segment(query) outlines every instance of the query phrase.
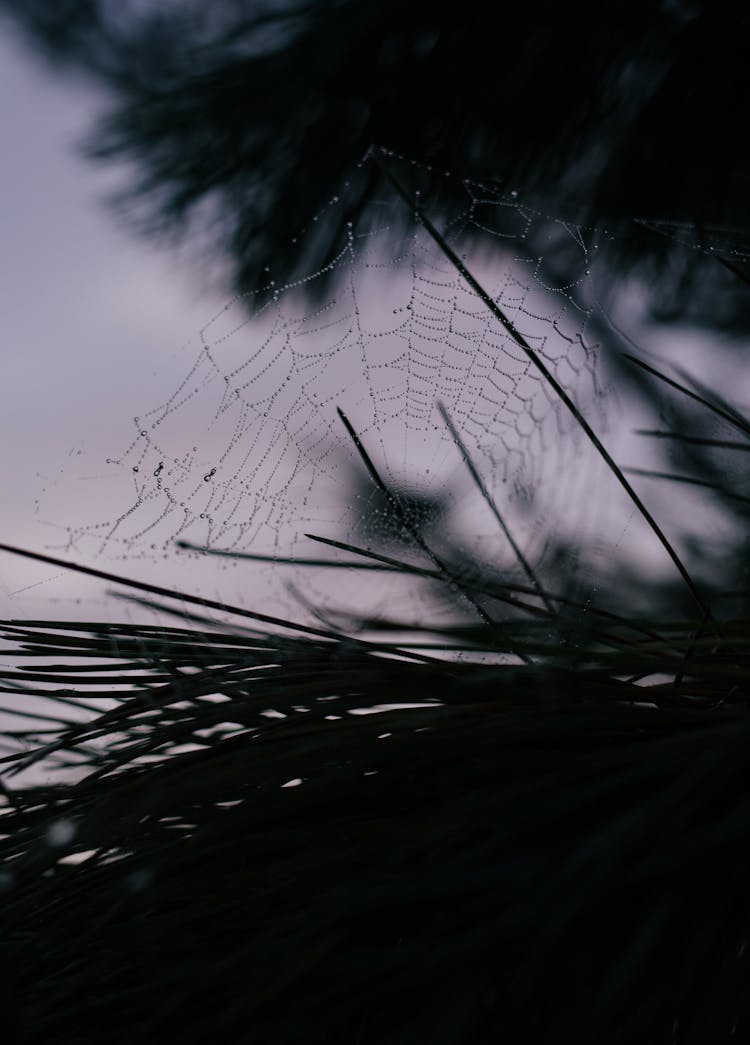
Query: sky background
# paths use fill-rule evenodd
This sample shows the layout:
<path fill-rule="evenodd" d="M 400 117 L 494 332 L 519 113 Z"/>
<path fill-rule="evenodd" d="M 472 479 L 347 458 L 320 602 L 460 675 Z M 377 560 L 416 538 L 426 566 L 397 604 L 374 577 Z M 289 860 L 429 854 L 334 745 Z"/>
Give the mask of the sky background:
<path fill-rule="evenodd" d="M 70 484 L 72 475 L 82 475 L 89 460 L 93 477 L 101 472 L 107 446 L 117 450 L 130 433 L 131 418 L 149 399 L 150 383 L 157 382 L 154 392 L 171 390 L 172 376 L 185 369 L 185 345 L 225 299 L 170 252 L 139 241 L 117 225 L 103 198 L 117 182 L 117 173 L 90 165 L 75 150 L 101 103 L 93 89 L 52 73 L 0 25 L 0 122 L 3 128 L 3 161 L 0 165 L 0 197 L 2 201 L 2 250 L 0 254 L 0 314 L 2 321 L 0 400 L 0 443 L 2 447 L 2 541 L 39 550 L 56 541 L 56 534 L 38 520 L 35 503 L 52 484 Z M 0 562 L 0 613 L 17 615 L 56 599 L 61 613 L 67 599 L 94 592 L 90 583 L 4 554 Z M 83 481 L 69 489 L 70 499 L 86 497 Z"/>

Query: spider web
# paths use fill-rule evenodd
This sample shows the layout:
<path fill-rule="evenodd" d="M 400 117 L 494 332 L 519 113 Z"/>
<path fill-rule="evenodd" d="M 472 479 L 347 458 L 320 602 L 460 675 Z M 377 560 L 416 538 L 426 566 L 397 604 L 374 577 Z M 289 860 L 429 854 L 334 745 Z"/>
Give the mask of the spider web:
<path fill-rule="evenodd" d="M 65 525 L 65 549 L 88 559 L 160 561 L 186 555 L 175 542 L 216 550 L 285 559 L 356 558 L 312 543 L 309 534 L 421 560 L 402 524 L 406 518 L 443 553 L 500 572 L 519 569 L 508 543 L 476 487 L 440 409 L 451 419 L 488 493 L 512 525 L 527 556 L 542 567 L 552 545 L 550 521 L 583 539 L 595 516 L 582 491 L 596 471 L 576 425 L 531 362 L 418 222 L 404 235 L 404 203 L 383 191 L 359 224 L 346 223 L 347 184 L 318 217 L 346 229 L 340 249 L 326 269 L 286 287 L 269 282 L 257 295 L 235 297 L 201 329 L 191 362 L 179 384 L 133 417 L 133 440 L 107 458 L 101 498 L 110 510 Z M 518 193 L 451 178 L 453 210 L 442 225 L 446 238 L 563 387 L 603 426 L 594 307 L 587 292 L 602 235 L 524 201 Z M 259 563 L 278 593 L 291 587 L 316 606 L 356 601 L 364 574 L 320 569 L 285 571 Z M 342 408 L 402 510 L 397 519 L 365 474 L 361 458 L 336 410 Z M 370 610 L 379 597 L 413 617 L 415 582 L 393 602 L 392 579 L 370 577 L 366 587 Z M 562 259 L 566 280 L 551 277 Z M 433 185 L 449 177 L 428 172 Z M 324 294 L 310 297 L 318 281 Z"/>

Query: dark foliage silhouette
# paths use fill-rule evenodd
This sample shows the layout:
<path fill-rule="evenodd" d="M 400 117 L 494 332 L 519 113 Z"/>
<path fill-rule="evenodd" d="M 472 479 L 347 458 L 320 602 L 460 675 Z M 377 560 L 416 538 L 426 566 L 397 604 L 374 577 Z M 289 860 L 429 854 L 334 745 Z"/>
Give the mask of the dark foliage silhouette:
<path fill-rule="evenodd" d="M 0 689 L 24 704 L 18 729 L 6 729 L 0 845 L 0 885 L 5 892 L 0 953 L 16 972 L 25 1024 L 40 1042 L 204 1041 L 349 1043 L 584 1042 L 720 1041 L 746 1037 L 750 1006 L 745 960 L 750 922 L 747 900 L 747 621 L 647 618 L 618 609 L 617 591 L 583 604 L 534 583 L 514 585 L 433 560 L 418 566 L 348 546 L 347 557 L 459 589 L 476 611 L 474 624 L 412 626 L 404 644 L 398 622 L 379 621 L 369 633 L 296 623 L 78 566 L 72 568 L 134 589 L 139 603 L 179 615 L 181 626 L 8 621 L 0 626 L 5 647 Z M 382 506 L 425 553 L 421 508 L 383 487 L 369 466 Z M 58 765 L 76 771 L 76 783 L 24 783 L 15 772 Z M 388 702 L 422 704 L 362 717 Z M 231 616 L 229 625 L 208 621 L 206 610 Z M 62 561 L 20 550 L 21 555 L 60 566 Z"/>
<path fill-rule="evenodd" d="M 92 156 L 133 161 L 135 173 L 127 216 L 147 231 L 177 233 L 206 228 L 218 252 L 230 254 L 236 286 L 253 291 L 273 278 L 277 285 L 324 266 L 337 251 L 346 219 L 366 208 L 379 186 L 378 171 L 356 165 L 371 145 L 385 146 L 427 164 L 553 198 L 555 210 L 606 222 L 659 221 L 658 229 L 641 224 L 629 230 L 627 251 L 613 258 L 619 266 L 647 260 L 660 270 L 654 304 L 661 315 L 686 313 L 742 325 L 748 319 L 729 273 L 694 251 L 682 252 L 663 231 L 676 224 L 693 240 L 729 253 L 749 227 L 748 169 L 738 150 L 738 117 L 750 104 L 750 21 L 724 0 L 558 4 L 547 0 L 517 4 L 337 0 L 163 4 L 3 0 L 2 5 L 31 41 L 57 64 L 93 75 L 112 95 L 112 109 L 89 138 Z M 314 222 L 316 214 L 347 180 L 352 213 Z"/>
<path fill-rule="evenodd" d="M 434 631 L 443 647 L 475 655 L 526 654 L 534 663 L 502 666 L 434 659 L 435 649 L 419 651 L 328 632 L 275 634 L 210 625 L 195 612 L 191 627 L 6 622 L 0 631 L 12 649 L 0 676 L 6 693 L 48 694 L 45 711 L 6 737 L 23 748 L 9 758 L 0 849 L 4 901 L 0 957 L 8 955 L 22 991 L 25 1022 L 40 1042 L 204 1041 L 350 1043 L 578 1042 L 675 1040 L 693 1045 L 746 1036 L 748 1014 L 747 951 L 747 628 L 742 620 L 704 628 L 622 618 L 589 605 L 587 618 L 563 603 L 553 618 Z M 57 762 L 78 767 L 78 783 L 17 784 L 12 769 Z M 425 703 L 425 707 L 364 716 L 353 713 L 385 700 Z M 668 679 L 643 690 L 637 679 L 654 672 Z M 68 720 L 105 699 L 111 706 Z"/>
<path fill-rule="evenodd" d="M 657 588 L 648 614 L 632 609 L 624 584 L 579 600 L 564 566 L 541 579 L 518 551 L 522 584 L 465 557 L 446 531 L 444 500 L 387 484 L 347 416 L 340 412 L 363 466 L 355 477 L 366 512 L 357 538 L 372 548 L 317 538 L 364 587 L 377 570 L 432 584 L 466 612 L 456 624 L 391 619 L 295 622 L 15 548 L 0 549 L 128 587 L 134 611 L 155 608 L 176 626 L 40 620 L 0 621 L 0 690 L 10 723 L 0 737 L 0 965 L 8 1040 L 46 1043 L 207 1042 L 329 1045 L 707 1043 L 747 1040 L 750 1017 L 748 871 L 748 715 L 747 538 L 723 575 L 695 581 L 674 551 L 680 589 Z M 527 188 L 580 216 L 629 226 L 609 260 L 613 277 L 634 265 L 658 273 L 652 304 L 666 319 L 684 316 L 741 327 L 748 315 L 742 239 L 748 224 L 747 177 L 736 150 L 736 116 L 748 108 L 748 27 L 722 2 L 509 5 L 383 2 L 167 4 L 0 0 L 10 16 L 53 61 L 95 75 L 112 93 L 114 107 L 91 138 L 94 155 L 135 160 L 134 205 L 146 231 L 188 234 L 212 224 L 215 246 L 230 255 L 239 289 L 289 280 L 327 264 L 350 217 L 363 221 L 388 184 L 376 162 L 356 163 L 378 143 L 420 160 L 409 177 L 436 221 L 461 180 L 432 180 L 427 165 Z M 741 464 L 750 442 L 748 418 L 700 381 L 622 355 L 620 372 L 659 405 L 670 428 L 649 437 L 673 443 L 681 475 L 663 473 L 660 482 L 695 482 L 746 530 L 748 498 Z M 313 219 L 345 178 L 352 207 L 336 219 Z M 454 441 L 488 508 L 492 499 L 455 429 Z M 687 242 L 716 251 L 684 250 L 663 232 L 678 223 Z M 549 261 L 546 277 L 566 274 L 562 252 Z"/>

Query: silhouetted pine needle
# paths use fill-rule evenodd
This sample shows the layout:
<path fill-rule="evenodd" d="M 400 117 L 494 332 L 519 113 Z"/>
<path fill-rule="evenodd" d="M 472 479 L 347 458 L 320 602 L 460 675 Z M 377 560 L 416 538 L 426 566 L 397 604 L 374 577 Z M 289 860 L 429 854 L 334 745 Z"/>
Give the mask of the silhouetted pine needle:
<path fill-rule="evenodd" d="M 606 649 L 582 626 L 576 643 L 559 644 L 546 619 L 508 622 L 508 648 L 523 646 L 534 663 L 417 662 L 399 657 L 393 643 L 192 628 L 44 621 L 6 622 L 1 632 L 13 645 L 0 674 L 5 691 L 66 702 L 56 686 L 85 696 L 84 721 L 58 724 L 51 744 L 39 711 L 6 764 L 6 806 L 2 820 L 3 948 L 22 983 L 27 1022 L 39 1041 L 114 1042 L 133 1040 L 313 1042 L 657 1041 L 679 1020 L 683 1041 L 705 1042 L 746 1024 L 747 871 L 746 780 L 750 652 L 745 621 L 727 623 L 718 638 L 677 622 L 648 622 L 653 633 L 619 652 Z M 431 628 L 431 649 L 498 653 L 497 629 L 481 624 Z M 11 771 L 63 753 L 79 755 L 76 782 L 18 784 Z M 672 675 L 689 667 L 680 686 L 626 682 L 627 674 Z M 388 702 L 425 706 L 358 714 Z"/>
<path fill-rule="evenodd" d="M 477 601 L 471 588 L 464 585 L 461 577 L 456 575 L 441 559 L 426 542 L 418 526 L 414 524 L 403 510 L 399 501 L 392 493 L 383 480 L 354 428 L 343 410 L 339 407 L 337 412 L 363 463 L 367 472 L 375 485 L 383 494 L 389 507 L 417 548 L 422 551 L 433 564 L 441 578 L 456 588 L 470 604 L 485 625 L 494 628 L 494 622 L 482 605 Z"/>
<path fill-rule="evenodd" d="M 637 475 L 658 480 L 671 482 L 699 487 L 710 491 L 721 501 L 728 501 L 738 505 L 750 506 L 750 497 L 738 493 L 728 488 L 723 482 L 716 480 L 709 480 L 693 476 L 670 473 L 649 469 L 626 467 L 622 470 L 627 474 Z"/>
<path fill-rule="evenodd" d="M 745 284 L 750 286 L 750 277 L 747 273 L 742 271 L 736 264 L 729 259 L 717 254 L 715 256 L 717 262 L 718 262 Z"/>
<path fill-rule="evenodd" d="M 359 620 L 351 632 L 298 624 L 80 566 L 72 568 L 129 586 L 135 603 L 182 617 L 182 626 L 17 620 L 0 625 L 7 649 L 0 677 L 20 726 L 5 733 L 0 846 L 3 930 L 0 952 L 17 972 L 27 1026 L 39 1042 L 207 1041 L 389 1043 L 676 1041 L 701 1044 L 748 1032 L 750 998 L 743 960 L 750 932 L 747 764 L 750 642 L 746 621 L 647 619 L 567 598 L 531 585 L 500 584 L 428 554 L 429 568 L 319 536 L 330 548 L 408 577 L 428 577 L 508 608 L 516 616 L 456 623 Z M 218 625 L 187 605 L 222 611 L 229 621 Z"/>
<path fill-rule="evenodd" d="M 544 590 L 549 609 L 516 596 L 539 596 L 538 585 L 495 585 L 463 568 L 460 588 L 524 614 L 498 623 L 483 615 L 474 623 L 359 621 L 356 635 L 278 620 L 275 632 L 258 628 L 264 616 L 237 609 L 241 630 L 174 607 L 166 599 L 235 613 L 231 607 L 82 567 L 75 568 L 143 591 L 133 601 L 183 617 L 183 626 L 27 621 L 5 621 L 0 630 L 9 647 L 0 677 L 22 727 L 6 731 L 0 882 L 4 890 L 3 951 L 18 973 L 27 1021 L 38 1041 L 113 1042 L 140 1040 L 314 1042 L 654 1041 L 706 1042 L 748 1023 L 743 957 L 749 930 L 745 883 L 750 861 L 745 825 L 750 648 L 745 620 L 708 626 L 615 613 Z M 324 537 L 318 541 L 402 575 L 453 582 L 456 567 L 432 558 L 429 569 Z M 43 785 L 24 779 L 36 766 L 51 779 Z M 66 769 L 67 781 L 52 783 L 55 767 Z"/>
<path fill-rule="evenodd" d="M 412 197 L 385 161 L 386 151 L 378 150 L 373 157 L 398 195 L 409 208 L 414 217 L 430 236 L 446 258 L 524 354 L 575 420 L 577 424 L 659 541 L 682 578 L 690 594 L 702 614 L 710 610 L 677 552 L 657 521 L 648 509 L 579 408 L 548 367 L 539 353 L 535 352 L 525 337 L 474 275 L 438 230 L 425 212 Z"/>
<path fill-rule="evenodd" d="M 743 443 L 692 436 L 677 432 L 659 430 L 637 429 L 634 434 L 660 439 L 672 440 L 691 445 L 706 446 L 720 449 L 741 451 L 746 453 L 750 451 L 750 443 Z"/>
<path fill-rule="evenodd" d="M 628 353 L 623 353 L 623 357 L 633 364 L 707 409 L 746 435 L 750 437 L 750 422 L 739 413 L 736 409 L 725 402 L 715 391 L 706 389 L 690 375 L 680 373 L 685 383 L 678 382 L 644 360 Z M 693 383 L 693 389 L 686 386 Z"/>
<path fill-rule="evenodd" d="M 327 1045 L 673 1043 L 696 1045 L 749 1038 L 750 786 L 750 631 L 746 618 L 716 622 L 705 607 L 700 621 L 639 616 L 613 591 L 597 605 L 551 590 L 529 566 L 526 585 L 496 580 L 480 566 L 436 554 L 398 504 L 347 417 L 339 412 L 369 474 L 398 515 L 422 564 L 319 535 L 312 538 L 347 560 L 280 559 L 278 565 L 376 569 L 444 585 L 475 609 L 471 622 L 350 618 L 348 628 L 310 626 L 4 545 L 0 549 L 126 586 L 132 604 L 180 617 L 180 626 L 41 620 L 0 621 L 0 686 L 15 724 L 4 733 L 0 766 L 0 962 L 14 971 L 29 1039 L 41 1043 L 210 1042 Z M 743 430 L 733 410 L 635 360 L 646 371 Z M 676 553 L 669 552 L 696 601 L 705 605 Z"/>

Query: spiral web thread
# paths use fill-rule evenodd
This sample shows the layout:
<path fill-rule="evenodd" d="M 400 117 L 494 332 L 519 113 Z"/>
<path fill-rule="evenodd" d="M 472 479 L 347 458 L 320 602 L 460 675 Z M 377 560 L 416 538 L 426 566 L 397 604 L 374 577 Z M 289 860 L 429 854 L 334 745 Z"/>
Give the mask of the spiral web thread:
<path fill-rule="evenodd" d="M 473 485 L 437 404 L 447 411 L 491 495 L 521 530 L 520 541 L 530 558 L 541 562 L 550 543 L 549 525 L 562 516 L 573 531 L 588 521 L 581 511 L 581 438 L 573 421 L 511 338 L 418 224 L 402 236 L 404 205 L 384 192 L 370 207 L 377 217 L 361 228 L 349 224 L 339 254 L 326 269 L 292 285 L 276 288 L 271 280 L 256 300 L 237 296 L 204 326 L 192 363 L 179 384 L 168 396 L 135 417 L 133 441 L 105 463 L 117 510 L 67 526 L 66 549 L 90 559 L 158 560 L 175 554 L 175 543 L 282 558 L 327 555 L 304 535 L 310 533 L 364 547 L 391 547 L 402 538 L 362 476 L 362 464 L 336 413 L 343 408 L 386 481 L 420 529 L 442 546 L 452 545 L 465 559 L 514 570 L 518 565 Z M 447 238 L 560 383 L 601 426 L 603 422 L 589 284 L 602 234 L 553 216 L 523 201 L 519 194 L 454 179 L 462 198 L 443 225 Z M 346 185 L 319 217 L 329 221 L 347 208 Z M 324 573 L 312 571 L 304 581 L 312 598 L 325 597 Z M 313 304 L 304 287 L 327 275 L 325 296 Z M 564 261 L 565 281 L 551 277 Z M 338 596 L 346 591 L 339 575 L 335 582 Z"/>

